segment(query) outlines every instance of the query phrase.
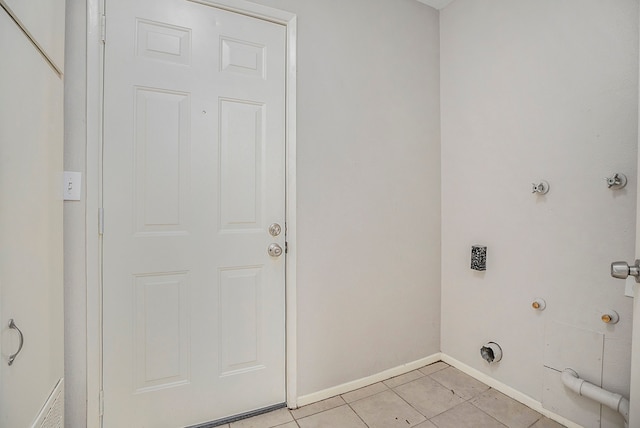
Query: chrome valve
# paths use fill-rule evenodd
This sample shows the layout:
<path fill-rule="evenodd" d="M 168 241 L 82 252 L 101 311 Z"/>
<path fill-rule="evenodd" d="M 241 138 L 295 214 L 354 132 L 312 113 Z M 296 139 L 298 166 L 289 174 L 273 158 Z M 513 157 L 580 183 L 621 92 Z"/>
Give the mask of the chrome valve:
<path fill-rule="evenodd" d="M 532 183 L 532 193 L 535 193 L 543 195 L 549 192 L 549 183 L 543 180 L 538 183 Z"/>
<path fill-rule="evenodd" d="M 607 183 L 608 188 L 613 189 L 620 189 L 626 186 L 627 182 L 627 178 L 624 174 L 620 173 L 615 173 L 614 175 L 605 179 Z"/>

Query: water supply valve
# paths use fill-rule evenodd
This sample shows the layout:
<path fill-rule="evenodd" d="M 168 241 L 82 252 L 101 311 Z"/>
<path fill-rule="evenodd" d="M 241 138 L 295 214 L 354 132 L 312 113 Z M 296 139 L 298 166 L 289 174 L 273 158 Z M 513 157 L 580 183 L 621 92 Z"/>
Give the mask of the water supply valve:
<path fill-rule="evenodd" d="M 540 195 L 544 195 L 544 194 L 548 193 L 550 187 L 548 182 L 542 180 L 538 183 L 532 183 L 532 193 L 536 193 Z"/>
<path fill-rule="evenodd" d="M 601 319 L 604 323 L 612 325 L 618 323 L 619 319 L 619 315 L 616 311 L 612 310 L 607 311 L 601 315 Z"/>
<path fill-rule="evenodd" d="M 624 188 L 626 186 L 627 182 L 627 178 L 624 174 L 620 173 L 615 173 L 613 176 L 605 178 L 608 188 L 615 190 Z"/>
<path fill-rule="evenodd" d="M 536 298 L 532 303 L 531 305 L 533 309 L 537 310 L 542 311 L 546 308 L 546 302 L 544 299 L 540 298 Z"/>

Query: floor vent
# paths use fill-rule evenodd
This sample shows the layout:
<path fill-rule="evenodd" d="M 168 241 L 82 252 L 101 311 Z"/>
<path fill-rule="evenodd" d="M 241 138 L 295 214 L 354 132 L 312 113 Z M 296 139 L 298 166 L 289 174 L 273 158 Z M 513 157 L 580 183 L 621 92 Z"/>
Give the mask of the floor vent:
<path fill-rule="evenodd" d="M 63 379 L 60 379 L 31 428 L 64 428 L 64 383 Z"/>

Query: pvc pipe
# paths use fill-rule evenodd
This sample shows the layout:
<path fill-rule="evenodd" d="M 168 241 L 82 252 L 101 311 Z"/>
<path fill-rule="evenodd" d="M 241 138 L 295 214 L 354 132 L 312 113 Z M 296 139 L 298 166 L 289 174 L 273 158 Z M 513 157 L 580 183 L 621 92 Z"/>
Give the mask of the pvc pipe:
<path fill-rule="evenodd" d="M 629 409 L 630 405 L 629 400 L 619 394 L 608 391 L 584 380 L 579 378 L 577 372 L 567 367 L 561 374 L 561 379 L 564 385 L 580 396 L 584 396 L 621 413 L 625 421 L 625 427 L 628 427 L 629 417 Z"/>

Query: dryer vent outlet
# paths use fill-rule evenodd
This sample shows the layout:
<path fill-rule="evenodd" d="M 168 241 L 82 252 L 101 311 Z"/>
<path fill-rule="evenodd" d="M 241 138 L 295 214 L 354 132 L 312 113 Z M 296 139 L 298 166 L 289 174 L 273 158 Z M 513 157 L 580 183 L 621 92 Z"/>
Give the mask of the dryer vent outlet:
<path fill-rule="evenodd" d="M 493 342 L 489 342 L 485 344 L 485 345 L 481 347 L 480 353 L 483 359 L 490 364 L 499 362 L 502 358 L 502 349 L 497 343 Z"/>

